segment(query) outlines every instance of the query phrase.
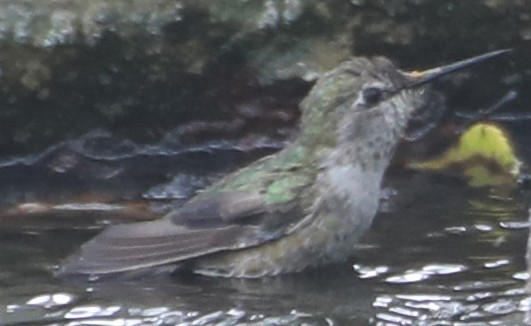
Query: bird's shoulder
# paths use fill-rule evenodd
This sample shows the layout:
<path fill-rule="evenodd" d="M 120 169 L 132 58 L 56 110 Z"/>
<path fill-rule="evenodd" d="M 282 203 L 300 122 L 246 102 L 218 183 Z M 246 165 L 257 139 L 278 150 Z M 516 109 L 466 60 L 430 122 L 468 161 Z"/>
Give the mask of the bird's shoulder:
<path fill-rule="evenodd" d="M 305 149 L 296 147 L 289 147 L 284 150 L 276 154 L 268 156 L 260 160 L 225 177 L 203 191 L 196 196 L 196 201 L 228 192 L 249 193 L 260 194 L 267 205 L 273 205 L 287 203 L 297 198 L 301 190 L 302 190 L 314 183 L 316 172 L 312 167 L 310 160 L 310 156 Z"/>
<path fill-rule="evenodd" d="M 260 224 L 265 223 L 271 227 L 277 223 L 284 224 L 288 222 L 286 216 L 290 216 L 289 220 L 298 220 L 304 215 L 303 208 L 308 206 L 306 202 L 310 196 L 311 187 L 314 183 L 315 173 L 309 164 L 307 154 L 302 148 L 288 148 L 281 152 L 264 158 L 247 167 L 225 177 L 206 189 L 180 208 L 169 214 L 169 218 L 176 224 L 193 225 L 201 227 L 223 227 L 228 225 L 254 223 Z"/>

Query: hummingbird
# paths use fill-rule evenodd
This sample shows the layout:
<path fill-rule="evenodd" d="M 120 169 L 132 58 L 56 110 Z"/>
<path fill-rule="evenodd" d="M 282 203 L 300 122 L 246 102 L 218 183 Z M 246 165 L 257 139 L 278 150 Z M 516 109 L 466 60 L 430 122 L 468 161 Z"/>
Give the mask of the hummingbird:
<path fill-rule="evenodd" d="M 157 220 L 114 225 L 109 227 L 82 246 L 79 252 L 68 258 L 61 270 L 63 274 L 101 275 L 170 266 L 209 276 L 244 278 L 256 278 L 301 271 L 305 269 L 347 260 L 353 253 L 360 238 L 369 227 L 378 210 L 382 179 L 397 146 L 405 132 L 409 121 L 426 101 L 425 85 L 440 77 L 501 55 L 510 50 L 499 50 L 421 72 L 403 72 L 385 57 L 356 57 L 343 63 L 320 78 L 300 105 L 302 111 L 299 130 L 296 138 L 282 150 L 224 177 L 196 195 L 185 204 Z"/>

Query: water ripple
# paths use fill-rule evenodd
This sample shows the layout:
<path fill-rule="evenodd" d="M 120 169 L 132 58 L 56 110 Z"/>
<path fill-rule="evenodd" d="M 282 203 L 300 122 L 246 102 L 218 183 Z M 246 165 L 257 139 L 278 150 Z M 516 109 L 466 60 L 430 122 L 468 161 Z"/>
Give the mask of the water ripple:
<path fill-rule="evenodd" d="M 468 269 L 466 266 L 457 264 L 429 264 L 419 269 L 409 269 L 404 272 L 400 274 L 390 276 L 385 279 L 386 282 L 391 283 L 397 284 L 406 283 L 412 283 L 422 281 L 427 279 L 432 276 L 437 275 L 446 275 L 458 273 L 465 271 Z"/>
<path fill-rule="evenodd" d="M 66 305 L 72 303 L 77 297 L 73 295 L 68 293 L 56 293 L 54 294 L 48 294 L 38 295 L 30 299 L 26 303 L 27 305 L 36 306 L 40 306 L 45 308 L 49 308 Z"/>

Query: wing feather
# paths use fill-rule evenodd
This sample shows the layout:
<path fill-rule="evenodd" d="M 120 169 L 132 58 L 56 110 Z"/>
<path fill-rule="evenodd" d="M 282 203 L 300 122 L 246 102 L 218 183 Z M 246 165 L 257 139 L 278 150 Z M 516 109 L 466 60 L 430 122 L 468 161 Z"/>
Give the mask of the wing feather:
<path fill-rule="evenodd" d="M 159 220 L 111 226 L 82 246 L 79 253 L 69 258 L 60 272 L 67 274 L 103 274 L 130 271 L 172 263 L 180 263 L 188 260 L 223 251 L 244 249 L 277 239 L 291 232 L 293 228 L 305 215 L 297 198 L 297 194 L 311 182 L 311 178 L 304 179 L 298 178 L 293 182 L 275 175 L 269 168 L 265 168 L 260 176 L 254 175 L 255 180 L 247 180 L 257 191 L 217 191 L 201 194 L 188 203 Z M 285 181 L 283 186 L 288 187 L 289 196 L 280 201 L 275 196 L 275 205 L 268 201 L 268 184 L 279 179 Z M 238 184 L 236 177 L 230 177 L 221 183 L 230 188 Z M 268 164 L 266 159 L 258 164 Z"/>
<path fill-rule="evenodd" d="M 249 246 L 264 242 L 256 236 L 257 228 L 250 226 L 227 226 L 223 228 L 192 230 L 188 230 L 181 227 L 176 227 L 168 218 L 156 221 L 112 226 L 96 237 L 82 246 L 80 254 L 70 258 L 61 271 L 66 274 L 105 274 L 132 270 L 179 262 L 219 251 Z M 225 239 L 224 243 L 219 243 L 218 239 Z"/>

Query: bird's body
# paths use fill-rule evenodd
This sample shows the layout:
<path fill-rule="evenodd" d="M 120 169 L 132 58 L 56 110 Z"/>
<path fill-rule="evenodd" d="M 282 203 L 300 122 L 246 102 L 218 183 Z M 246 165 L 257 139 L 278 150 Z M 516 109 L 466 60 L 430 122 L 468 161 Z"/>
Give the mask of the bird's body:
<path fill-rule="evenodd" d="M 423 90 L 415 86 L 419 79 L 401 72 L 385 58 L 356 58 L 341 65 L 321 78 L 301 105 L 302 113 L 301 126 L 298 138 L 280 152 L 262 159 L 222 179 L 200 193 L 183 206 L 159 220 L 112 226 L 82 247 L 80 255 L 71 258 L 64 268 L 65 273 L 100 274 L 128 271 L 169 264 L 177 264 L 200 274 L 229 277 L 259 277 L 299 271 L 308 267 L 346 260 L 353 251 L 358 240 L 370 225 L 377 211 L 382 178 L 412 114 L 423 103 Z"/>

